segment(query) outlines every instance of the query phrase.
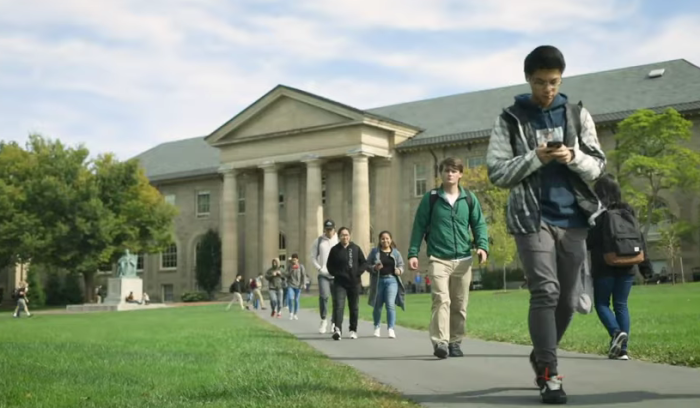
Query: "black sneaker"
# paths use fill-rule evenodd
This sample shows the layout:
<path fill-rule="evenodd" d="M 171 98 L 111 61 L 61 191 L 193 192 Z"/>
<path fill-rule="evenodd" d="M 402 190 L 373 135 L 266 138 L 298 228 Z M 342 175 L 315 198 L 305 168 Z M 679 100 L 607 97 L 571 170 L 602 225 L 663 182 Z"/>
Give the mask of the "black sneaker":
<path fill-rule="evenodd" d="M 447 358 L 448 354 L 449 354 L 448 345 L 445 343 L 439 343 L 435 345 L 434 350 L 434 355 L 439 358 L 443 359 Z"/>
<path fill-rule="evenodd" d="M 629 354 L 628 354 L 627 350 L 622 350 L 619 354 L 617 358 L 619 360 L 630 360 Z"/>
<path fill-rule="evenodd" d="M 334 341 L 335 340 L 337 341 L 341 340 L 341 332 L 339 328 L 337 327 L 335 327 L 332 337 Z"/>
<path fill-rule="evenodd" d="M 550 372 L 548 368 L 544 368 L 543 374 L 537 377 L 537 382 L 539 389 L 542 403 L 547 404 L 561 405 L 567 403 L 567 396 L 563 387 L 562 377 Z"/>
<path fill-rule="evenodd" d="M 461 349 L 461 347 L 459 343 L 450 343 L 448 346 L 449 356 L 452 357 L 463 357 L 464 355 Z"/>
<path fill-rule="evenodd" d="M 628 337 L 627 333 L 620 331 L 615 332 L 611 341 L 609 350 L 608 355 L 609 359 L 617 359 L 620 355 L 621 350 L 622 352 L 622 345 L 626 342 Z"/>

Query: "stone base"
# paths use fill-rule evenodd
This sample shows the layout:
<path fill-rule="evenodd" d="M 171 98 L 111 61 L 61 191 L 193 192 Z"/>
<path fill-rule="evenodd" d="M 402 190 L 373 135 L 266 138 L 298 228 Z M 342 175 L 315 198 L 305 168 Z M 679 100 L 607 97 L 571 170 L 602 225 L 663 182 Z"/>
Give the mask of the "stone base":
<path fill-rule="evenodd" d="M 160 303 L 153 303 L 146 305 L 141 305 L 122 302 L 121 304 L 105 304 L 107 303 L 95 304 L 69 305 L 66 308 L 68 312 L 102 312 L 125 311 L 148 310 L 163 308 L 168 307 L 166 304 Z"/>
<path fill-rule="evenodd" d="M 108 294 L 103 304 L 108 305 L 115 305 L 126 304 L 125 299 L 131 291 L 133 294 L 134 300 L 139 301 L 141 300 L 143 292 L 143 282 L 141 278 L 135 277 L 137 278 L 108 278 Z"/>

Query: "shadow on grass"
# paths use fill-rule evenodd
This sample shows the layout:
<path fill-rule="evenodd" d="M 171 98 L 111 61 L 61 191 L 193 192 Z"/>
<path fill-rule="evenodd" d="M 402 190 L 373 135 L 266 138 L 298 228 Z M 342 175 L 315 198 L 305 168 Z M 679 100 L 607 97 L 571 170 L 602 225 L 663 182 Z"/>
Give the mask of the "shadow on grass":
<path fill-rule="evenodd" d="M 405 397 L 419 403 L 464 404 L 476 404 L 522 406 L 542 406 L 535 388 L 499 387 L 482 390 L 448 394 L 420 395 L 405 395 Z M 608 405 L 619 404 L 634 404 L 649 401 L 667 401 L 687 399 L 700 399 L 700 394 L 664 394 L 642 391 L 624 391 L 607 393 L 580 395 L 569 395 L 567 405 L 582 406 Z M 510 391 L 531 391 L 533 395 L 493 395 Z"/>

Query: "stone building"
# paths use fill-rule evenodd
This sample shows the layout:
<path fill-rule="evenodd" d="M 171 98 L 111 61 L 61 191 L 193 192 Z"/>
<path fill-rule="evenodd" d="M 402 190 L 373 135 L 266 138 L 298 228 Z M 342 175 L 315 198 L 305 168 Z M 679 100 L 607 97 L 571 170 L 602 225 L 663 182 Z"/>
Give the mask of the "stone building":
<path fill-rule="evenodd" d="M 437 163 L 446 156 L 461 157 L 469 167 L 482 166 L 490 130 L 501 109 L 511 104 L 514 95 L 530 91 L 526 84 L 505 87 L 363 110 L 286 86 L 277 86 L 207 136 L 161 144 L 137 156 L 154 186 L 181 210 L 175 222 L 175 241 L 164 253 L 139 256 L 139 266 L 150 296 L 168 301 L 178 300 L 181 293 L 196 290 L 194 270 L 196 248 L 202 235 L 211 227 L 221 234 L 223 246 L 223 291 L 239 272 L 250 278 L 268 267 L 273 257 L 284 261 L 296 252 L 312 273 L 308 256 L 312 242 L 321 232 L 322 219 L 332 218 L 338 226 L 351 226 L 353 240 L 367 252 L 381 230 L 391 230 L 401 252 L 406 253 L 414 214 L 421 196 L 434 185 Z M 564 78 L 561 90 L 573 103 L 581 100 L 594 116 L 602 146 L 608 151 L 614 146 L 613 133 L 617 123 L 638 109 L 673 107 L 695 121 L 700 113 L 700 68 L 683 59 Z M 674 215 L 698 222 L 699 197 L 674 195 L 663 198 Z M 696 245 L 684 247 L 685 270 L 689 275 L 700 263 Z M 666 263 L 662 255 L 653 255 L 658 269 Z M 697 125 L 692 144 L 699 147 Z M 420 269 L 425 270 L 424 246 Z M 658 239 L 658 233 L 651 231 L 651 240 Z"/>

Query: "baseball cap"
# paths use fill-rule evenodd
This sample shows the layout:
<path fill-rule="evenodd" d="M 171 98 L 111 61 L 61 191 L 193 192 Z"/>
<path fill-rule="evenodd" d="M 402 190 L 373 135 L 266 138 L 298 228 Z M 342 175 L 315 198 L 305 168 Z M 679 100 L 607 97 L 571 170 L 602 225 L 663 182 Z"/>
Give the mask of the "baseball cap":
<path fill-rule="evenodd" d="M 333 220 L 332 220 L 329 219 L 324 222 L 324 229 L 333 229 L 335 228 L 335 224 Z"/>

